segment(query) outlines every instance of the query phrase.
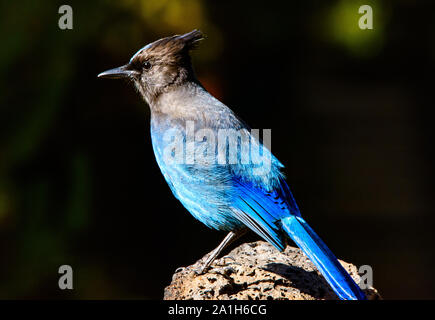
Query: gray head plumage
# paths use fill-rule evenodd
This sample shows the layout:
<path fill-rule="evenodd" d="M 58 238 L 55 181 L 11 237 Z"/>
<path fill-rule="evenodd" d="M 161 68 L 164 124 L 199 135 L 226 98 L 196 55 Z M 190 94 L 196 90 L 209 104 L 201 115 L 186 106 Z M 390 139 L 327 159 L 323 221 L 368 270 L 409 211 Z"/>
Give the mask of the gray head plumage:
<path fill-rule="evenodd" d="M 187 81 L 196 81 L 191 63 L 189 52 L 196 47 L 203 38 L 203 34 L 198 30 L 194 30 L 190 32 L 182 35 L 176 35 L 160 39 L 149 44 L 139 50 L 130 60 L 126 65 L 100 73 L 97 77 L 112 78 L 126 78 L 132 80 L 138 90 L 149 104 L 159 97 L 162 93 L 169 90 L 173 87 L 181 84 Z"/>

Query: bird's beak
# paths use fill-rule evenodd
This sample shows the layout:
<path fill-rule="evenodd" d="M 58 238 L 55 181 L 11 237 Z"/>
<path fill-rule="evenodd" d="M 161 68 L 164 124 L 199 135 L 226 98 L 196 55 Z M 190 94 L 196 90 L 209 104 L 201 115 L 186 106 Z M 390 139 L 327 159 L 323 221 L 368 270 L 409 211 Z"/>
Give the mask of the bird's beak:
<path fill-rule="evenodd" d="M 99 74 L 98 75 L 99 78 L 110 78 L 112 79 L 127 78 L 138 74 L 138 72 L 134 70 L 129 70 L 129 65 L 125 65 L 120 67 L 111 69 L 103 72 Z"/>

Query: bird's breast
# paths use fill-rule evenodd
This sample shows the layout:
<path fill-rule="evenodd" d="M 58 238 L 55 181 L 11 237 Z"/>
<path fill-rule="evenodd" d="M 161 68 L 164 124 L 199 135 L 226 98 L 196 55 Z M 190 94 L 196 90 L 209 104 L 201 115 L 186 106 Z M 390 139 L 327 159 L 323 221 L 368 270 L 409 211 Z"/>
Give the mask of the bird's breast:
<path fill-rule="evenodd" d="M 179 121 L 160 121 L 152 123 L 151 130 L 152 142 L 156 160 L 167 183 L 175 196 L 195 218 L 212 228 L 230 230 L 240 224 L 233 216 L 231 212 L 231 175 L 228 166 L 217 164 L 215 148 L 209 146 L 212 151 L 206 149 L 204 140 L 196 141 L 194 133 L 189 132 L 194 128 L 188 127 L 197 124 L 193 120 Z M 201 130 L 198 125 L 197 129 Z"/>

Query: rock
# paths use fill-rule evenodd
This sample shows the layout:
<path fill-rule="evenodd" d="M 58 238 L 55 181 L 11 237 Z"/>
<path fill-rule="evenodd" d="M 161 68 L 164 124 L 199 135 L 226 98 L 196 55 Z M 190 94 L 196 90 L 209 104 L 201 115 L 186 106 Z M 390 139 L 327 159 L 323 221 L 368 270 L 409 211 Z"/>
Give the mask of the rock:
<path fill-rule="evenodd" d="M 211 299 L 218 300 L 280 299 L 293 300 L 329 300 L 338 298 L 308 258 L 302 253 L 300 249 L 288 246 L 282 254 L 268 243 L 261 241 L 243 244 L 231 251 L 228 255 L 216 260 L 205 274 L 199 275 L 196 272 L 208 256 L 208 254 L 194 264 L 185 268 L 179 268 L 173 276 L 171 284 L 164 289 L 164 300 L 207 300 Z M 359 278 L 356 266 L 339 260 L 343 266 L 358 284 Z M 364 290 L 369 300 L 382 299 L 375 288 Z"/>

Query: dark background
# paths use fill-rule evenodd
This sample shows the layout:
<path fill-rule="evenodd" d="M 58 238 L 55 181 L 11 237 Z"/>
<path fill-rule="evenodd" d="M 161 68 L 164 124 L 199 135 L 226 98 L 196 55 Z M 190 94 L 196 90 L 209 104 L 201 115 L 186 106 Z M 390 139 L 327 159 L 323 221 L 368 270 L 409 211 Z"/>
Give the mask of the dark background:
<path fill-rule="evenodd" d="M 374 274 L 374 285 L 386 299 L 435 299 L 434 204 L 433 100 L 435 53 L 435 11 L 431 1 L 272 1 L 131 0 L 113 1 L 69 1 L 74 13 L 73 30 L 60 30 L 58 8 L 64 1 L 30 1 L 1 1 L 0 9 L 0 298 L 146 298 L 161 299 L 175 269 L 192 263 L 219 243 L 224 234 L 210 230 L 194 219 L 171 194 L 155 162 L 150 142 L 148 108 L 131 86 L 124 82 L 96 79 L 99 72 L 125 63 L 142 46 L 161 37 L 200 28 L 207 36 L 193 56 L 196 72 L 205 87 L 242 117 L 252 128 L 272 128 L 272 151 L 286 166 L 285 172 L 304 216 L 338 257 L 358 265 L 371 264 Z M 74 268 L 74 291 L 58 289 L 58 267 L 65 263 Z M 358 29 L 358 7 L 364 4 L 373 5 L 374 30 Z M 257 240 L 256 235 L 249 235 L 243 241 Z"/>

